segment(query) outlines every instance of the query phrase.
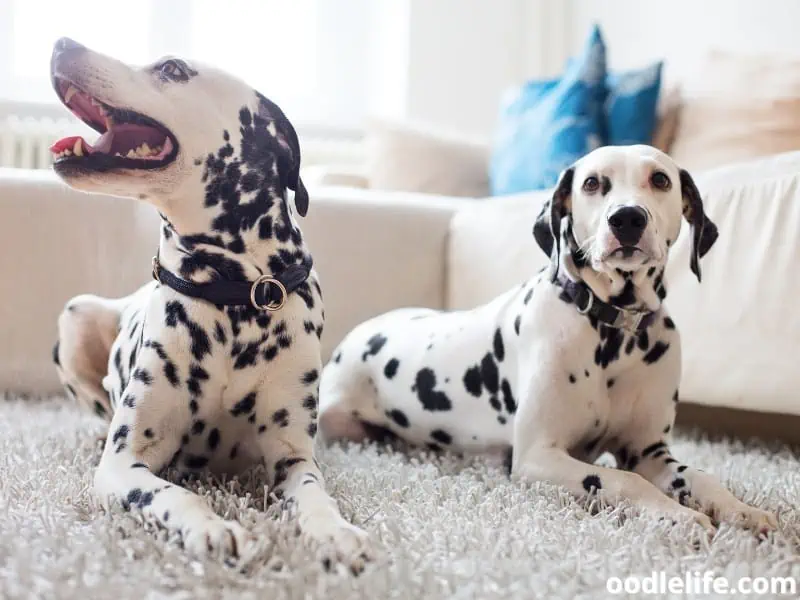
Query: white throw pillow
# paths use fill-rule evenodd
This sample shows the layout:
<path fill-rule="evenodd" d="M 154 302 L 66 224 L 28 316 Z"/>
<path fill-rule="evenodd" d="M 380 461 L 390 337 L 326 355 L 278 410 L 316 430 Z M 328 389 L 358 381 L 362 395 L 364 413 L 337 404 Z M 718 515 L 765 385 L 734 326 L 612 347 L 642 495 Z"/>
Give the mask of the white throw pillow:
<path fill-rule="evenodd" d="M 682 85 L 683 100 L 677 133 L 671 148 L 671 156 L 686 169 L 702 169 L 800 149 L 800 58 L 772 55 L 748 55 L 730 52 L 711 51 L 700 65 L 697 74 Z"/>
<path fill-rule="evenodd" d="M 437 129 L 422 123 L 402 122 L 374 119 L 368 124 L 366 136 L 367 173 L 369 188 L 450 196 L 482 198 L 489 194 L 488 166 L 488 145 L 485 141 Z"/>

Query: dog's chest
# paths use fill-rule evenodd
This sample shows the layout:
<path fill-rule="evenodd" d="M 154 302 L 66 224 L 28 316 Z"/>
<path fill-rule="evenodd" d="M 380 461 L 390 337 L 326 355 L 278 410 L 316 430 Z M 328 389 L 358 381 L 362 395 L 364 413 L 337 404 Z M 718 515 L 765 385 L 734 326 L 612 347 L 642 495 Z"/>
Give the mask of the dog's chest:
<path fill-rule="evenodd" d="M 319 366 L 319 336 L 322 331 L 322 308 L 319 296 L 309 286 L 306 299 L 293 295 L 281 311 L 270 312 L 248 307 L 228 307 L 223 309 L 171 294 L 165 302 L 152 283 L 127 299 L 109 361 L 108 374 L 104 381 L 115 411 L 125 402 L 125 390 L 137 370 L 145 366 L 152 381 L 153 399 L 138 399 L 135 406 L 134 429 L 139 421 L 150 423 L 158 415 L 188 407 L 192 413 L 191 425 L 184 431 L 173 432 L 180 437 L 180 460 L 172 465 L 181 469 L 189 456 L 193 464 L 220 472 L 237 472 L 263 455 L 256 442 L 262 421 L 286 406 L 286 398 L 275 391 L 288 386 L 287 376 L 297 385 L 299 374 Z M 241 414 L 237 406 L 249 398 L 253 399 L 253 415 Z M 173 407 L 165 411 L 165 403 Z"/>

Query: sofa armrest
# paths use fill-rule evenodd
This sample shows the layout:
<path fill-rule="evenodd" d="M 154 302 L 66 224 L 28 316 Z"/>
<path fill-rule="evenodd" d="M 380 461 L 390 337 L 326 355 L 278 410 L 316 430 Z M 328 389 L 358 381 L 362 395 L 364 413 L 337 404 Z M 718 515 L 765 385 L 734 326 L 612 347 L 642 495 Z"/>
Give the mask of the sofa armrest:
<path fill-rule="evenodd" d="M 131 293 L 150 278 L 150 262 L 158 243 L 159 218 L 154 209 L 142 203 L 127 199 L 81 193 L 68 188 L 52 172 L 17 169 L 0 169 L 0 237 L 3 257 L 0 261 L 0 287 L 3 297 L 0 310 L 0 389 L 36 393 L 51 393 L 60 389 L 50 352 L 57 338 L 57 318 L 67 300 L 76 294 L 87 293 L 116 297 Z"/>
<path fill-rule="evenodd" d="M 391 309 L 406 306 L 444 307 L 447 240 L 450 221 L 456 210 L 471 201 L 466 199 L 335 187 L 310 189 L 311 202 L 308 216 L 301 223 L 313 255 L 322 286 L 326 311 L 326 323 L 323 338 L 323 361 L 327 359 L 345 334 L 358 323 Z"/>
<path fill-rule="evenodd" d="M 312 165 L 301 170 L 301 176 L 305 184 L 310 188 L 333 187 L 346 187 L 364 189 L 370 188 L 370 183 L 364 167 L 358 166 L 342 166 Z"/>

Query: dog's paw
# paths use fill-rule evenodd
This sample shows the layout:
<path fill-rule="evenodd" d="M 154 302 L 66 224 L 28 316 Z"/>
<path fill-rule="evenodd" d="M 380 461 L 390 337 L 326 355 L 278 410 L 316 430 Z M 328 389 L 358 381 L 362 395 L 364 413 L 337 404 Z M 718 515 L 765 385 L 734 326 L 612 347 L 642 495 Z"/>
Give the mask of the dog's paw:
<path fill-rule="evenodd" d="M 760 536 L 765 537 L 778 529 L 778 522 L 776 516 L 772 513 L 747 505 L 743 504 L 736 509 L 722 514 L 722 519 L 736 524 L 753 531 Z"/>
<path fill-rule="evenodd" d="M 366 532 L 342 519 L 328 522 L 312 528 L 306 527 L 306 535 L 319 544 L 323 563 L 326 570 L 331 570 L 335 564 L 341 564 L 347 567 L 354 575 L 358 575 L 365 569 L 367 564 L 375 559 L 376 553 L 370 537 Z"/>
<path fill-rule="evenodd" d="M 661 519 L 670 521 L 675 525 L 681 522 L 689 522 L 700 526 L 706 539 L 710 541 L 717 532 L 717 529 L 709 516 L 703 513 L 687 507 L 680 506 L 676 508 L 671 507 L 667 510 L 655 510 Z"/>
<path fill-rule="evenodd" d="M 211 557 L 224 560 L 240 558 L 248 547 L 254 541 L 252 535 L 237 522 L 224 520 L 218 517 L 214 518 L 209 517 L 199 524 L 187 529 L 183 533 L 183 543 L 186 550 L 197 557 Z"/>
<path fill-rule="evenodd" d="M 705 514 L 692 509 L 685 508 L 682 512 L 682 516 L 689 519 L 693 522 L 701 527 L 709 540 L 717 533 L 717 528 L 714 524 L 709 516 Z"/>

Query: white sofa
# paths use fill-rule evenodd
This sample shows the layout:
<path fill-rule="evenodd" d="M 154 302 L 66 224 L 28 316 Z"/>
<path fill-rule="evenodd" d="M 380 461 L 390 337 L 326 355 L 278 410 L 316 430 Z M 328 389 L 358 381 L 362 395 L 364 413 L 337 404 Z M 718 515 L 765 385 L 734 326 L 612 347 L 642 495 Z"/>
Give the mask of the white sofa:
<path fill-rule="evenodd" d="M 795 306 L 800 288 L 800 154 L 791 153 L 694 174 L 710 216 L 719 225 L 720 239 L 703 262 L 703 284 L 698 284 L 688 269 L 687 227 L 674 248 L 667 278 L 668 306 L 683 334 L 684 369 L 681 398 L 695 404 L 800 416 L 800 374 L 794 352 L 800 345 L 800 312 Z M 548 192 L 489 199 L 450 198 L 337 187 L 311 188 L 311 208 L 303 225 L 322 280 L 328 318 L 323 339 L 325 359 L 350 326 L 393 307 L 412 305 L 455 309 L 475 306 L 528 277 L 547 261 L 531 236 L 532 222 Z M 67 298 L 85 291 L 109 296 L 126 294 L 148 279 L 158 233 L 157 217 L 151 208 L 131 200 L 83 194 L 68 189 L 49 172 L 0 169 L 0 291 L 0 390 L 46 394 L 60 390 L 50 358 L 57 316 Z"/>

